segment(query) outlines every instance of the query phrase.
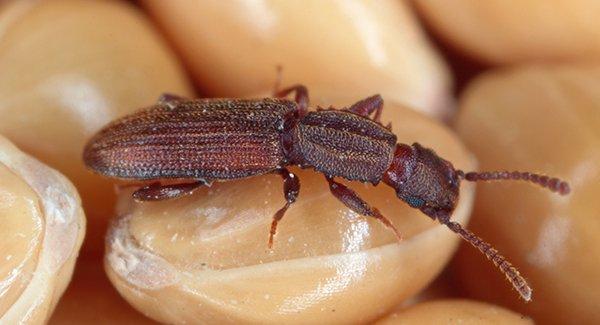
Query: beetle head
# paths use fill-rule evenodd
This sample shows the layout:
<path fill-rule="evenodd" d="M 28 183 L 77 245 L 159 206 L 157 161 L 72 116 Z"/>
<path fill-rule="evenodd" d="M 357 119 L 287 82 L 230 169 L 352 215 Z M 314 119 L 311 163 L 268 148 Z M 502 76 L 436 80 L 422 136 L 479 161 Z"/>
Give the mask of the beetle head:
<path fill-rule="evenodd" d="M 457 203 L 459 195 L 459 188 L 461 172 L 456 171 L 451 163 L 441 158 L 433 151 L 416 143 L 411 146 L 401 144 L 397 145 L 393 160 L 391 165 L 384 175 L 383 182 L 394 188 L 398 197 L 414 208 L 418 208 L 425 214 L 435 220 L 445 221 L 449 219 Z"/>
<path fill-rule="evenodd" d="M 530 301 L 532 291 L 524 278 L 519 274 L 518 270 L 490 245 L 455 221 L 449 219 L 457 203 L 459 195 L 459 185 L 461 180 L 472 181 L 523 180 L 539 185 L 559 194 L 566 195 L 571 191 L 568 183 L 557 178 L 528 172 L 512 171 L 472 172 L 464 173 L 463 171 L 454 169 L 451 163 L 439 157 L 434 152 L 415 143 L 411 146 L 403 144 L 398 144 L 391 164 L 383 177 L 383 182 L 394 188 L 398 197 L 406 202 L 412 207 L 420 209 L 423 213 L 445 225 L 483 253 L 486 257 L 491 258 L 493 262 L 505 275 L 524 300 Z M 489 254 L 495 251 L 493 255 Z"/>
<path fill-rule="evenodd" d="M 422 147 L 417 142 L 410 146 L 401 143 L 397 145 L 391 165 L 383 175 L 383 182 L 394 188 L 398 197 L 408 203 L 411 207 L 420 209 L 426 215 L 443 223 L 448 222 L 458 200 L 460 180 L 473 181 L 520 180 L 530 182 L 565 196 L 571 191 L 568 183 L 557 178 L 529 172 L 512 171 L 471 172 L 465 173 L 460 170 L 456 170 L 451 163 L 437 155 L 433 150 Z"/>

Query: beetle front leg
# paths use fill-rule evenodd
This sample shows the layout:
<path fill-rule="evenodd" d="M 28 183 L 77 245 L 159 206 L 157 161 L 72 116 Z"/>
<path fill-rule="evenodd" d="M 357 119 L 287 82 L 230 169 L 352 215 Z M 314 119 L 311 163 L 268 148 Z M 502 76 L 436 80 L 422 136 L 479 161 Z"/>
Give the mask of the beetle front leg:
<path fill-rule="evenodd" d="M 188 100 L 184 97 L 180 96 L 169 93 L 162 93 L 158 99 L 157 104 L 161 104 L 166 105 L 170 108 L 172 109 L 176 108 L 178 102 Z"/>
<path fill-rule="evenodd" d="M 361 215 L 373 217 L 377 219 L 394 232 L 398 240 L 401 241 L 402 237 L 400 233 L 390 220 L 381 214 L 377 208 L 372 207 L 362 199 L 351 189 L 342 184 L 335 181 L 330 177 L 326 177 L 329 184 L 330 190 L 333 195 L 347 207 L 353 211 Z"/>
<path fill-rule="evenodd" d="M 201 186 L 210 184 L 204 180 L 198 180 L 200 181 L 189 183 L 183 183 L 166 185 L 162 185 L 157 182 L 143 187 L 135 191 L 132 196 L 137 201 L 154 201 L 167 200 L 190 194 L 196 189 Z"/>
<path fill-rule="evenodd" d="M 365 117 L 369 117 L 375 111 L 375 116 L 373 117 L 373 121 L 380 122 L 382 112 L 384 103 L 382 97 L 378 94 L 364 99 L 359 101 L 351 106 L 348 110 L 352 112 L 360 115 Z"/>
<path fill-rule="evenodd" d="M 308 91 L 306 87 L 302 85 L 295 85 L 290 87 L 282 89 L 274 94 L 275 97 L 280 98 L 285 97 L 291 93 L 291 92 L 295 92 L 295 102 L 297 103 L 300 116 L 304 116 L 308 111 L 309 99 Z"/>
<path fill-rule="evenodd" d="M 284 181 L 284 193 L 286 200 L 286 202 L 284 206 L 276 212 L 273 218 L 271 226 L 268 244 L 268 248 L 272 248 L 273 244 L 274 235 L 276 234 L 277 224 L 283 217 L 288 208 L 295 202 L 298 196 L 300 188 L 300 183 L 298 177 L 294 174 L 290 172 L 285 168 L 281 168 L 276 171 L 283 177 Z"/>

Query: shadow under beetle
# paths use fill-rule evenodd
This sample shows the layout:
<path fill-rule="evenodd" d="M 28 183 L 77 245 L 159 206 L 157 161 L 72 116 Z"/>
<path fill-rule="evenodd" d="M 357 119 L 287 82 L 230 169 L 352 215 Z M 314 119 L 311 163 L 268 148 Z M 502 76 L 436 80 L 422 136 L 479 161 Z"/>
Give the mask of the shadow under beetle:
<path fill-rule="evenodd" d="M 213 181 L 231 180 L 269 173 L 278 173 L 283 179 L 286 203 L 273 217 L 268 243 L 271 248 L 277 225 L 289 207 L 296 201 L 300 188 L 299 178 L 285 168 L 289 165 L 311 168 L 324 174 L 333 195 L 350 209 L 359 214 L 376 218 L 395 233 L 400 241 L 401 235 L 391 222 L 374 207 L 362 200 L 353 190 L 334 180 L 335 177 L 375 184 L 382 182 L 395 189 L 397 196 L 411 206 L 443 224 L 477 248 L 501 270 L 523 299 L 530 301 L 532 290 L 516 268 L 491 246 L 450 218 L 458 200 L 460 181 L 521 180 L 532 182 L 564 195 L 570 191 L 568 183 L 558 179 L 526 172 L 465 172 L 454 169 L 453 165 L 417 143 L 410 145 L 397 143 L 396 136 L 379 122 L 384 100 L 378 95 L 366 98 L 346 109 L 338 110 L 332 109 L 308 111 L 308 90 L 303 86 L 297 85 L 276 92 L 275 98 L 253 99 L 198 99 L 190 100 L 167 94 L 162 95 L 157 104 L 110 123 L 92 138 L 85 148 L 83 157 L 86 165 L 98 173 L 112 177 L 141 180 L 176 179 L 193 179 L 193 182 L 164 185 L 153 183 L 134 192 L 134 199 L 142 201 L 163 200 L 179 197 Z M 295 101 L 283 99 L 295 92 Z"/>

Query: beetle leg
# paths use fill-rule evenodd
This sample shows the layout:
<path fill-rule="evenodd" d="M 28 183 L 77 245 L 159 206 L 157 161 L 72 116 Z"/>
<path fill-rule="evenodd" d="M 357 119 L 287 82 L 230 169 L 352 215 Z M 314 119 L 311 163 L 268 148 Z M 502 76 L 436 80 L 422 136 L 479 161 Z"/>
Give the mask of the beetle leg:
<path fill-rule="evenodd" d="M 169 108 L 174 109 L 177 105 L 178 102 L 186 100 L 186 99 L 187 98 L 176 95 L 169 93 L 162 93 L 158 99 L 157 104 L 163 104 L 168 106 Z"/>
<path fill-rule="evenodd" d="M 274 85 L 273 89 L 273 93 L 274 95 L 278 93 L 282 82 L 283 75 L 282 71 L 282 67 L 281 65 L 277 65 L 276 68 L 276 76 Z"/>
<path fill-rule="evenodd" d="M 383 108 L 383 100 L 381 96 L 377 94 L 364 99 L 359 101 L 351 106 L 348 110 L 352 112 L 360 115 L 365 117 L 369 117 L 375 111 L 374 121 L 380 122 L 381 115 Z"/>
<path fill-rule="evenodd" d="M 326 177 L 329 184 L 330 190 L 333 195 L 347 207 L 353 211 L 361 215 L 373 217 L 377 219 L 394 232 L 398 240 L 401 241 L 402 237 L 400 233 L 390 220 L 381 214 L 377 208 L 372 207 L 362 199 L 351 189 L 342 184 L 335 181 L 330 177 Z"/>
<path fill-rule="evenodd" d="M 137 201 L 157 201 L 171 199 L 190 194 L 197 188 L 209 184 L 206 180 L 200 180 L 200 181 L 189 183 L 184 183 L 164 185 L 157 182 L 143 187 L 135 191 L 132 196 Z"/>
<path fill-rule="evenodd" d="M 268 247 L 272 249 L 274 236 L 276 233 L 277 223 L 281 220 L 287 210 L 296 200 L 299 193 L 300 187 L 300 183 L 298 177 L 294 174 L 290 172 L 285 168 L 281 168 L 276 171 L 283 177 L 284 183 L 284 193 L 286 201 L 285 205 L 275 213 L 272 221 L 269 238 Z"/>
<path fill-rule="evenodd" d="M 306 87 L 302 85 L 296 85 L 283 89 L 275 93 L 274 96 L 279 98 L 288 96 L 291 92 L 295 92 L 295 100 L 298 106 L 299 113 L 300 116 L 304 116 L 308 111 L 309 100 L 308 91 Z"/>

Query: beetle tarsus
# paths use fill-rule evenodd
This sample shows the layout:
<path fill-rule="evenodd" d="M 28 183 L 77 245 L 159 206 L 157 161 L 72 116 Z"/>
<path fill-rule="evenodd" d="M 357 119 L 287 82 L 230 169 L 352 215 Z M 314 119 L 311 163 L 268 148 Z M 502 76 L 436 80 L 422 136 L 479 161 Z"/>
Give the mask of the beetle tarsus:
<path fill-rule="evenodd" d="M 298 177 L 285 168 L 279 168 L 276 172 L 280 174 L 284 181 L 284 193 L 286 200 L 286 204 L 282 208 L 277 211 L 273 217 L 270 232 L 268 244 L 269 249 L 273 248 L 274 236 L 276 232 L 278 222 L 282 219 L 285 213 L 288 209 L 296 200 L 298 196 L 300 188 L 300 183 Z"/>
<path fill-rule="evenodd" d="M 271 225 L 268 243 L 268 249 L 273 249 L 274 237 L 277 231 L 277 227 L 278 223 L 283 217 L 285 213 L 291 204 L 288 201 L 282 208 L 277 211 L 273 217 L 273 219 Z"/>

